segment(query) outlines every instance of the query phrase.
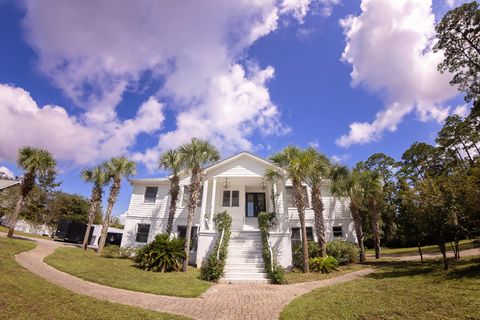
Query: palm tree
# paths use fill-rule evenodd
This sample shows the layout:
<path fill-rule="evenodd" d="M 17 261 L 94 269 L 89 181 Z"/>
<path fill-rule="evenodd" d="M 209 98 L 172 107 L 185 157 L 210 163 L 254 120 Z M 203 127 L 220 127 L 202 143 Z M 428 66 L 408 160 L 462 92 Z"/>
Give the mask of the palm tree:
<path fill-rule="evenodd" d="M 107 185 L 109 181 L 107 174 L 105 170 L 105 165 L 101 165 L 90 169 L 84 169 L 81 173 L 81 177 L 85 182 L 94 184 L 93 185 L 91 193 L 89 214 L 87 227 L 83 242 L 83 250 L 86 251 L 88 244 L 88 240 L 95 215 L 101 204 L 103 195 L 103 187 Z"/>
<path fill-rule="evenodd" d="M 302 183 L 306 179 L 309 168 L 313 160 L 310 152 L 307 152 L 294 146 L 288 146 L 280 152 L 271 156 L 270 159 L 275 165 L 285 170 L 286 178 L 291 180 L 293 187 L 293 194 L 295 203 L 299 217 L 301 226 L 302 240 L 303 264 L 303 273 L 309 273 L 308 255 L 308 247 L 305 220 L 305 207 L 306 209 L 308 199 L 306 197 Z"/>
<path fill-rule="evenodd" d="M 105 169 L 107 173 L 108 179 L 112 182 L 109 195 L 107 208 L 102 224 L 102 229 L 101 236 L 98 247 L 97 254 L 100 255 L 105 245 L 107 235 L 108 231 L 108 227 L 111 219 L 111 215 L 113 207 L 118 197 L 120 191 L 122 178 L 127 178 L 135 174 L 136 170 L 136 166 L 135 162 L 129 160 L 125 157 L 114 157 L 104 164 Z"/>
<path fill-rule="evenodd" d="M 311 194 L 312 208 L 314 212 L 316 234 L 321 256 L 326 256 L 326 246 L 325 227 L 323 214 L 324 206 L 322 199 L 321 189 L 324 183 L 330 178 L 332 170 L 332 165 L 329 159 L 324 155 L 312 148 L 308 148 L 306 152 L 310 153 L 309 157 L 313 158 L 308 171 L 306 181 L 309 185 L 311 189 Z"/>
<path fill-rule="evenodd" d="M 166 234 L 170 236 L 173 226 L 173 221 L 175 216 L 180 188 L 179 184 L 180 180 L 179 173 L 183 167 L 183 162 L 181 154 L 178 150 L 169 150 L 161 155 L 159 162 L 159 167 L 171 171 L 171 174 L 169 178 L 170 182 L 170 200 L 169 213 L 166 230 Z"/>
<path fill-rule="evenodd" d="M 186 169 L 191 173 L 190 182 L 188 189 L 190 193 L 187 208 L 188 206 L 187 225 L 185 244 L 185 254 L 182 267 L 182 272 L 186 272 L 188 267 L 190 243 L 192 225 L 192 221 L 195 211 L 199 204 L 200 198 L 201 185 L 203 180 L 203 167 L 217 161 L 220 159 L 220 155 L 217 149 L 207 141 L 199 139 L 192 138 L 190 142 L 181 146 L 179 150 Z"/>
<path fill-rule="evenodd" d="M 17 202 L 13 213 L 10 219 L 10 226 L 7 237 L 12 238 L 18 217 L 28 195 L 35 186 L 37 179 L 50 178 L 55 175 L 55 170 L 56 162 L 52 155 L 46 150 L 26 146 L 18 150 L 17 166 L 25 170 L 24 176 L 21 183 L 20 196 Z"/>
<path fill-rule="evenodd" d="M 360 172 L 354 170 L 350 171 L 346 166 L 337 166 L 332 173 L 332 181 L 333 181 L 331 189 L 332 194 L 337 197 L 346 198 L 349 200 L 349 206 L 353 219 L 355 231 L 357 237 L 358 245 L 360 249 L 360 261 L 365 261 L 366 259 L 364 243 L 363 224 L 362 207 L 364 199 L 364 191 L 361 184 L 361 176 Z"/>
<path fill-rule="evenodd" d="M 376 171 L 369 170 L 361 172 L 361 180 L 362 188 L 364 192 L 364 200 L 367 207 L 370 213 L 372 228 L 375 252 L 375 258 L 378 259 L 381 257 L 380 234 L 380 223 L 381 207 L 383 200 L 383 181 L 380 174 Z"/>

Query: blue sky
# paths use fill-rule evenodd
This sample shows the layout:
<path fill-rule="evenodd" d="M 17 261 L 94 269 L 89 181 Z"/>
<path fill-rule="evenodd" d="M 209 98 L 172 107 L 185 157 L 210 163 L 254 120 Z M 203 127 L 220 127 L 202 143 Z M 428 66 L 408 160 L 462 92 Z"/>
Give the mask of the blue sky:
<path fill-rule="evenodd" d="M 215 0 L 185 4 L 160 1 L 133 6 L 126 2 L 109 1 L 68 3 L 53 1 L 0 1 L 0 167 L 21 175 L 14 163 L 17 149 L 25 144 L 48 148 L 59 161 L 61 190 L 88 195 L 91 188 L 79 179 L 80 170 L 116 155 L 127 155 L 138 163 L 137 177 L 152 177 L 165 175 L 155 168 L 159 154 L 196 136 L 210 140 L 226 156 L 245 149 L 266 157 L 290 144 L 315 147 L 336 161 L 352 165 L 376 152 L 383 152 L 399 159 L 404 150 L 415 141 L 433 142 L 445 116 L 453 112 L 464 114 L 469 107 L 448 83 L 450 75 L 437 73 L 436 66 L 443 56 L 431 51 L 434 24 L 447 10 L 463 1 L 447 0 L 350 1 L 344 0 L 291 0 L 254 2 L 247 0 L 230 3 Z M 122 214 L 128 207 L 131 187 L 125 182 L 114 214 Z"/>

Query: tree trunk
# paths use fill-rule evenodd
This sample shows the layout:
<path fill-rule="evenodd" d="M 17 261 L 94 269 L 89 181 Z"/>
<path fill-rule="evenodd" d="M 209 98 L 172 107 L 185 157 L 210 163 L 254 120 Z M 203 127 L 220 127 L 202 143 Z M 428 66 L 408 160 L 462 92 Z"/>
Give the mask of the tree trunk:
<path fill-rule="evenodd" d="M 421 260 L 422 262 L 423 260 L 423 255 L 420 242 L 417 242 L 417 245 L 419 253 Z"/>
<path fill-rule="evenodd" d="M 315 226 L 317 237 L 318 243 L 320 250 L 320 254 L 322 257 L 326 256 L 326 248 L 325 227 L 323 215 L 324 207 L 323 202 L 321 196 L 321 186 L 312 186 L 312 205 L 314 213 L 315 221 Z"/>
<path fill-rule="evenodd" d="M 82 246 L 83 250 L 86 251 L 88 246 L 88 243 L 90 232 L 97 209 L 100 201 L 98 200 L 98 196 L 94 190 L 92 194 L 90 207 L 87 227 Z"/>
<path fill-rule="evenodd" d="M 308 258 L 309 260 L 308 251 L 308 246 L 306 229 L 305 220 L 305 212 L 306 200 L 304 196 L 303 188 L 300 182 L 293 181 L 293 186 L 295 202 L 296 204 L 300 222 L 301 227 L 302 241 L 303 266 L 303 273 L 309 273 L 309 265 Z"/>
<path fill-rule="evenodd" d="M 359 210 L 355 205 L 350 204 L 350 209 L 351 211 L 354 224 L 355 231 L 357 238 L 358 245 L 360 249 L 360 262 L 364 262 L 366 259 L 365 249 L 363 241 L 364 235 L 363 236 L 362 220 L 360 215 Z"/>
<path fill-rule="evenodd" d="M 16 223 L 23 204 L 24 198 L 23 194 L 22 196 L 21 194 L 20 197 L 17 201 L 14 211 L 10 219 L 10 225 L 9 230 L 7 236 L 7 238 L 13 238 L 13 236 L 15 228 Z"/>
<path fill-rule="evenodd" d="M 438 244 L 440 250 L 442 254 L 444 265 L 444 270 L 447 271 L 449 267 L 448 260 L 446 253 L 446 249 L 445 242 L 442 241 L 442 242 Z"/>
<path fill-rule="evenodd" d="M 100 256 L 102 252 L 106 242 L 106 238 L 108 233 L 108 229 L 113 208 L 118 196 L 120 190 L 121 184 L 121 178 L 115 178 L 110 190 L 110 193 L 108 201 L 107 209 L 105 213 L 105 216 L 102 222 L 102 226 L 101 237 L 100 237 L 97 251 L 97 255 Z"/>
<path fill-rule="evenodd" d="M 179 184 L 179 178 L 176 174 L 169 180 L 171 181 L 170 198 L 169 214 L 167 223 L 166 232 L 166 233 L 169 237 L 171 233 L 173 228 L 173 223 L 177 207 L 178 196 L 179 194 L 180 189 Z"/>
<path fill-rule="evenodd" d="M 188 268 L 188 264 L 189 260 L 191 235 L 192 226 L 192 222 L 195 211 L 198 206 L 199 202 L 201 186 L 201 174 L 200 169 L 192 169 L 192 173 L 191 180 L 189 188 L 190 194 L 188 205 L 187 226 L 186 232 L 186 236 L 184 248 L 185 256 L 182 265 L 182 272 L 186 272 Z"/>
<path fill-rule="evenodd" d="M 374 240 L 375 258 L 376 259 L 377 259 L 381 258 L 380 233 L 379 218 L 379 214 L 377 206 L 375 201 L 374 199 L 371 203 L 372 215 L 372 220 L 373 218 L 372 224 Z"/>

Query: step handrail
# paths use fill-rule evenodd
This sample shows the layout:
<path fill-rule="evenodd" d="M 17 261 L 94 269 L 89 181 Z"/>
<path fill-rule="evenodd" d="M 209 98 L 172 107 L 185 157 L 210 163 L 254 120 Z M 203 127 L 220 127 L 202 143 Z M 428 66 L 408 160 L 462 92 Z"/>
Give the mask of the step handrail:
<path fill-rule="evenodd" d="M 267 243 L 270 254 L 270 260 L 271 272 L 273 272 L 273 255 L 272 246 L 269 238 L 269 234 L 267 231 Z"/>
<path fill-rule="evenodd" d="M 222 229 L 221 237 L 220 240 L 219 245 L 217 250 L 217 254 L 216 257 L 218 261 L 219 257 L 220 251 L 222 245 L 225 229 L 226 228 Z"/>

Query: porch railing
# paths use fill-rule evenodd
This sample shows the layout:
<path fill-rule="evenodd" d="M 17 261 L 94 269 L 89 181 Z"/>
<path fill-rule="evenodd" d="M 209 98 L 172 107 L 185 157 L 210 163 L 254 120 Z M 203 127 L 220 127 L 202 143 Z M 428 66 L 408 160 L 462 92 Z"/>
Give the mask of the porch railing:
<path fill-rule="evenodd" d="M 219 245 L 217 249 L 217 257 L 216 255 L 217 260 L 219 259 L 220 251 L 220 250 L 222 246 L 223 239 L 224 237 L 225 229 L 222 229 L 221 237 L 220 240 Z"/>

